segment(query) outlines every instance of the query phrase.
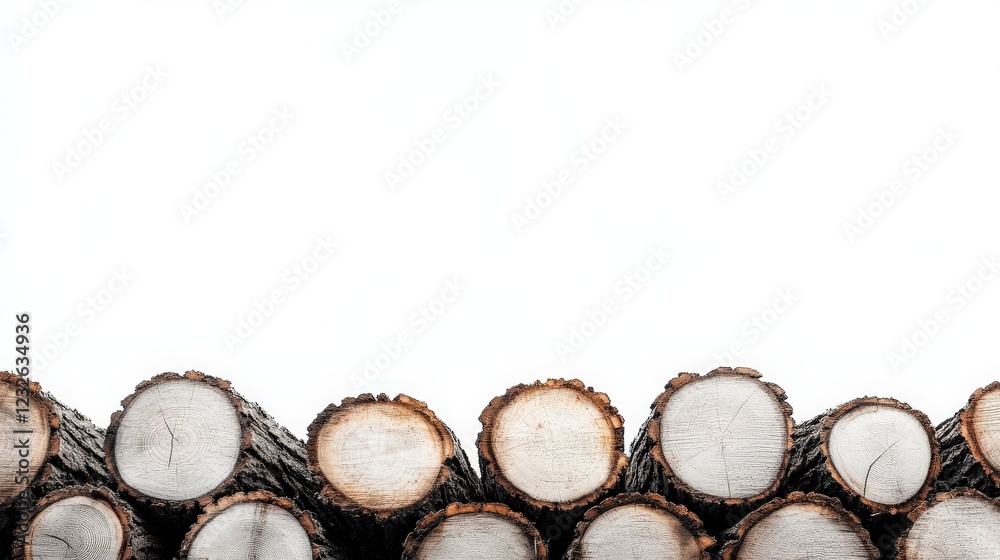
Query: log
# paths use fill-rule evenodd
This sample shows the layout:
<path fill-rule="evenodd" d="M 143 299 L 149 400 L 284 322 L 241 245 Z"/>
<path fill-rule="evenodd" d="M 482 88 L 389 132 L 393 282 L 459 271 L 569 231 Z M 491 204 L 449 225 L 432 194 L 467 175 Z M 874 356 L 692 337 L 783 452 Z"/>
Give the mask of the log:
<path fill-rule="evenodd" d="M 110 478 L 104 464 L 104 432 L 76 410 L 65 406 L 50 394 L 44 392 L 37 382 L 26 383 L 20 376 L 6 372 L 0 372 L 0 472 L 4 473 L 0 480 L 0 550 L 11 550 L 12 538 L 23 538 L 31 505 L 44 495 L 69 486 L 92 483 L 97 484 L 109 484 Z M 28 408 L 21 419 L 16 413 L 18 408 Z M 20 457 L 21 452 L 27 453 L 27 457 Z M 29 404 L 25 407 L 25 397 Z"/>
<path fill-rule="evenodd" d="M 512 560 L 544 560 L 548 559 L 546 547 L 537 530 L 528 520 L 505 505 L 496 503 L 478 503 L 460 504 L 456 503 L 423 518 L 408 536 L 403 547 L 402 560 L 490 560 L 501 558 Z"/>
<path fill-rule="evenodd" d="M 938 426 L 936 434 L 940 443 L 942 468 L 938 481 L 943 489 L 952 489 L 966 487 L 975 489 L 993 498 L 1000 497 L 1000 382 L 994 382 L 975 391 L 964 408 Z"/>
<path fill-rule="evenodd" d="M 15 543 L 13 556 L 15 560 L 43 560 L 53 558 L 72 558 L 80 560 L 168 560 L 179 543 L 170 543 L 161 538 L 156 524 L 144 518 L 107 488 L 90 485 L 69 487 L 49 494 L 37 503 L 30 514 L 29 527 L 23 547 Z"/>
<path fill-rule="evenodd" d="M 336 519 L 327 513 L 317 497 L 319 486 L 306 466 L 304 443 L 281 426 L 257 405 L 246 400 L 232 389 L 228 381 L 193 371 L 183 374 L 163 373 L 139 384 L 134 393 L 122 400 L 122 409 L 112 415 L 105 446 L 107 465 L 119 491 L 155 516 L 165 525 L 184 530 L 194 521 L 202 507 L 223 495 L 264 490 L 293 500 L 297 507 L 322 516 L 319 520 L 336 528 Z"/>
<path fill-rule="evenodd" d="M 321 496 L 326 502 L 335 506 L 343 513 L 342 523 L 358 540 L 367 544 L 365 553 L 376 557 L 398 559 L 402 550 L 403 541 L 419 519 L 454 502 L 470 502 L 483 499 L 481 483 L 453 432 L 422 402 L 405 395 L 399 395 L 391 400 L 385 395 L 363 394 L 356 398 L 345 398 L 340 405 L 331 404 L 317 416 L 308 428 L 307 457 L 308 466 L 321 483 Z"/>
<path fill-rule="evenodd" d="M 843 508 L 837 500 L 820 494 L 793 492 L 786 497 L 774 499 L 747 516 L 738 525 L 723 532 L 719 537 L 719 549 L 717 556 L 719 560 L 798 560 L 806 558 L 837 560 L 873 560 L 879 558 L 879 554 L 857 517 Z"/>
<path fill-rule="evenodd" d="M 958 489 L 950 492 L 939 493 L 913 510 L 908 517 L 912 524 L 899 541 L 897 558 L 901 560 L 955 560 L 989 558 L 1000 558 L 1000 501 L 989 498 L 980 492 L 970 489 Z"/>
<path fill-rule="evenodd" d="M 776 494 L 788 467 L 793 431 L 792 409 L 783 390 L 775 384 L 761 381 L 759 372 L 748 368 L 723 368 L 716 369 L 705 375 L 682 373 L 669 382 L 651 406 L 651 412 L 633 443 L 625 486 L 629 492 L 654 492 L 693 511 L 704 523 L 709 532 L 714 534 L 734 525 L 746 515 Z"/>
<path fill-rule="evenodd" d="M 605 394 L 596 392 L 578 380 L 550 379 L 529 385 L 521 384 L 508 389 L 504 395 L 494 398 L 479 416 L 483 428 L 477 440 L 482 477 L 488 499 L 508 504 L 534 522 L 547 540 L 551 557 L 560 558 L 572 537 L 572 529 L 589 507 L 620 488 L 626 464 L 623 439 L 623 419 Z"/>
<path fill-rule="evenodd" d="M 586 512 L 582 521 L 577 524 L 574 538 L 564 560 L 620 560 L 623 556 L 623 551 L 628 551 L 628 557 L 632 560 L 661 560 L 666 558 L 678 560 L 710 560 L 709 550 L 714 546 L 715 541 L 705 533 L 702 522 L 685 507 L 668 502 L 658 494 L 625 493 L 606 499 Z"/>
<path fill-rule="evenodd" d="M 224 558 L 266 560 L 345 560 L 350 557 L 331 547 L 320 529 L 309 514 L 298 509 L 291 499 L 276 496 L 265 490 L 226 496 L 207 506 L 184 538 L 179 551 L 180 560 L 195 560 Z"/>

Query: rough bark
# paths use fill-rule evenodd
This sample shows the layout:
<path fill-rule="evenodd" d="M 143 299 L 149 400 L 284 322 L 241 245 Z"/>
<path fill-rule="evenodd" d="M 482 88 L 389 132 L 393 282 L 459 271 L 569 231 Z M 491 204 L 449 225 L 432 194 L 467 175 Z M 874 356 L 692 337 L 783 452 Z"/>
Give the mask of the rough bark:
<path fill-rule="evenodd" d="M 977 390 L 971 395 L 967 405 L 950 418 L 941 423 L 935 431 L 940 444 L 942 468 L 938 481 L 941 488 L 947 490 L 965 487 L 977 490 L 990 497 L 1000 497 L 1000 470 L 989 460 L 980 441 L 984 428 L 981 424 L 985 423 L 978 405 L 987 398 L 1000 396 L 1000 382 L 996 382 Z"/>
<path fill-rule="evenodd" d="M 623 493 L 606 499 L 586 512 L 582 521 L 577 524 L 572 542 L 563 560 L 609 560 L 621 558 L 625 549 L 636 560 L 669 558 L 679 560 L 708 560 L 715 541 L 705 533 L 701 520 L 685 507 L 668 502 L 658 494 Z"/>
<path fill-rule="evenodd" d="M 73 551 L 81 558 L 113 558 L 121 560 L 166 560 L 171 558 L 179 542 L 171 542 L 162 538 L 162 533 L 155 523 L 145 518 L 105 487 L 87 485 L 68 487 L 52 493 L 39 500 L 30 514 L 30 529 L 26 539 L 28 546 L 22 546 L 16 541 L 13 551 L 15 560 L 40 560 Z M 63 507 L 72 507 L 66 504 L 71 498 L 74 503 L 73 509 L 50 521 L 45 516 Z M 119 531 L 100 531 L 101 526 L 92 523 L 102 520 L 108 521 Z M 111 516 L 110 520 L 100 517 L 103 510 Z"/>
<path fill-rule="evenodd" d="M 490 560 L 496 558 L 503 558 L 511 560 L 546 560 L 548 556 L 547 549 L 537 529 L 523 516 L 501 503 L 478 503 L 460 504 L 456 503 L 424 517 L 406 539 L 403 549 L 402 560 L 447 560 L 458 558 L 465 560 Z"/>
<path fill-rule="evenodd" d="M 298 508 L 307 511 L 335 535 L 341 534 L 335 515 L 321 503 L 318 497 L 319 485 L 306 466 L 304 443 L 279 424 L 256 404 L 248 401 L 232 389 L 228 381 L 190 370 L 182 376 L 175 373 L 164 373 L 139 384 L 135 392 L 122 401 L 122 410 L 113 414 L 105 445 L 107 464 L 119 491 L 135 501 L 165 525 L 184 530 L 195 520 L 202 508 L 221 496 L 256 491 L 267 491 L 292 500 Z M 218 484 L 202 494 L 175 499 L 151 496 L 135 488 L 120 472 L 119 465 L 122 459 L 115 453 L 135 453 L 134 449 L 123 450 L 116 447 L 119 441 L 119 430 L 131 404 L 144 393 L 170 383 L 190 382 L 217 392 L 225 406 L 231 406 L 239 425 L 233 465 Z M 183 457 L 183 444 L 177 441 L 178 450 L 174 450 L 174 432 L 183 429 L 184 417 L 171 416 L 173 427 L 168 426 L 167 415 L 151 418 L 149 431 L 161 430 L 160 435 L 166 435 L 169 449 L 154 450 L 149 462 L 150 468 L 162 472 L 166 465 L 154 462 L 175 452 Z M 181 478 L 197 476 L 204 466 L 196 455 L 180 468 L 174 466 Z M 219 413 L 219 410 L 189 410 L 191 419 Z M 162 457 L 155 455 L 158 450 Z"/>
<path fill-rule="evenodd" d="M 185 536 L 178 554 L 180 560 L 223 557 L 258 558 L 262 560 L 304 560 L 309 558 L 321 560 L 344 560 L 354 558 L 330 543 L 320 526 L 316 524 L 310 515 L 296 507 L 293 501 L 266 491 L 255 491 L 228 495 L 207 506 Z"/>
<path fill-rule="evenodd" d="M 905 522 L 905 515 L 926 499 L 940 470 L 941 462 L 938 447 L 931 424 L 925 415 L 894 399 L 867 397 L 853 400 L 797 426 L 793 438 L 795 442 L 784 490 L 812 491 L 838 498 L 845 508 L 858 516 L 883 554 L 889 553 Z M 916 492 L 900 503 L 883 503 L 864 495 L 852 486 L 835 466 L 830 449 L 831 434 L 837 422 L 857 409 L 876 406 L 897 410 L 910 415 L 922 428 L 922 434 L 926 435 L 930 453 L 925 475 Z M 895 443 L 872 449 L 875 459 L 868 467 L 868 474 L 874 474 L 873 467 Z"/>
<path fill-rule="evenodd" d="M 398 559 L 402 551 L 403 541 L 421 518 L 454 502 L 472 502 L 482 500 L 483 491 L 481 483 L 454 433 L 421 401 L 401 394 L 390 400 L 387 395 L 362 394 L 356 398 L 345 398 L 340 405 L 330 404 L 308 427 L 307 460 L 310 469 L 321 484 L 321 498 L 340 510 L 341 523 L 371 558 Z M 401 465 L 406 465 L 418 449 L 422 450 L 419 471 L 393 471 Z M 413 475 L 423 482 L 415 492 L 413 479 L 403 473 Z M 407 429 L 393 430 L 393 422 L 398 428 L 405 424 Z"/>
<path fill-rule="evenodd" d="M 558 558 L 564 553 L 573 535 L 573 528 L 590 506 L 621 489 L 626 465 L 623 438 L 623 420 L 606 394 L 595 391 L 578 380 L 550 379 L 544 382 L 538 381 L 530 385 L 521 384 L 508 389 L 504 395 L 494 398 L 479 416 L 483 429 L 477 440 L 482 478 L 487 499 L 508 504 L 534 522 L 547 542 L 551 557 Z M 526 471 L 551 481 L 574 483 L 585 475 L 598 481 L 582 492 L 577 487 L 568 499 L 559 500 L 543 497 L 512 482 L 502 463 L 512 463 L 506 468 L 523 467 L 502 454 L 507 449 L 531 445 L 541 463 Z M 529 409 L 530 422 L 538 425 L 513 444 L 505 441 L 499 425 L 505 411 L 512 406 L 533 407 L 540 413 L 537 419 Z M 572 456 L 560 457 L 558 463 L 550 459 L 558 454 L 556 447 L 578 444 L 600 447 L 593 453 L 583 455 L 590 462 L 597 456 L 603 463 L 598 471 L 580 467 L 579 449 Z M 560 399 L 568 395 L 573 402 L 584 403 L 572 416 L 566 408 L 553 415 L 552 407 L 534 399 L 545 399 L 547 393 Z M 556 421 L 570 424 L 561 426 L 562 433 L 553 432 Z M 580 439 L 558 441 L 568 433 Z M 515 418 L 515 422 L 528 421 L 527 417 Z M 574 431 L 577 422 L 581 428 Z"/>
<path fill-rule="evenodd" d="M 32 382 L 25 388 L 21 377 L 7 372 L 0 372 L 0 428 L 4 438 L 11 437 L 0 452 L 0 462 L 5 473 L 4 483 L 0 488 L 0 550 L 11 550 L 11 539 L 23 536 L 24 524 L 18 522 L 22 515 L 26 517 L 31 506 L 45 495 L 65 487 L 84 484 L 109 484 L 110 478 L 104 464 L 103 444 L 104 432 L 76 410 L 65 406 L 51 395 L 42 391 L 38 383 Z M 12 476 L 19 468 L 18 444 L 23 446 L 25 438 L 29 440 L 29 465 L 25 472 L 16 477 Z M 16 409 L 23 407 L 26 390 L 28 402 L 27 422 L 21 422 L 15 414 Z"/>
<path fill-rule="evenodd" d="M 728 368 L 722 367 L 705 375 L 682 373 L 667 384 L 664 392 L 652 403 L 650 416 L 644 423 L 632 445 L 625 485 L 629 492 L 652 492 L 665 496 L 668 501 L 684 505 L 701 519 L 709 533 L 714 534 L 734 525 L 764 502 L 776 495 L 788 467 L 793 431 L 792 409 L 783 390 L 773 383 L 759 381 L 761 374 L 749 368 Z M 699 383 L 713 382 L 725 378 L 738 380 L 755 385 L 759 394 L 769 398 L 771 410 L 766 414 L 769 422 L 779 422 L 781 430 L 774 432 L 766 444 L 774 451 L 774 459 L 766 468 L 771 471 L 766 487 L 763 483 L 756 493 L 733 497 L 700 491 L 681 478 L 665 457 L 661 443 L 661 425 L 666 406 L 678 393 Z M 710 413 L 693 419 L 703 426 L 700 431 L 711 435 L 712 427 L 724 429 L 716 437 L 725 460 L 725 442 L 737 440 L 753 431 L 755 417 L 743 406 L 738 406 L 732 417 L 720 419 Z M 732 422 L 742 414 L 750 414 L 741 434 L 732 434 Z M 729 464 L 724 464 L 725 479 L 745 474 Z M 743 451 L 748 454 L 759 453 L 759 449 L 752 447 Z M 732 402 L 724 399 L 720 404 L 727 405 Z M 706 444 L 713 445 L 710 439 Z"/>
<path fill-rule="evenodd" d="M 795 560 L 802 558 L 836 558 L 846 560 L 874 560 L 881 556 L 856 516 L 843 508 L 838 500 L 816 493 L 793 492 L 786 497 L 774 499 L 748 515 L 734 527 L 728 529 L 717 537 L 716 560 Z"/>
<path fill-rule="evenodd" d="M 972 558 L 1000 558 L 1000 500 L 992 499 L 973 489 L 961 488 L 949 492 L 937 493 L 910 512 L 907 518 L 909 527 L 899 539 L 896 551 L 886 558 L 904 560 L 950 560 Z"/>

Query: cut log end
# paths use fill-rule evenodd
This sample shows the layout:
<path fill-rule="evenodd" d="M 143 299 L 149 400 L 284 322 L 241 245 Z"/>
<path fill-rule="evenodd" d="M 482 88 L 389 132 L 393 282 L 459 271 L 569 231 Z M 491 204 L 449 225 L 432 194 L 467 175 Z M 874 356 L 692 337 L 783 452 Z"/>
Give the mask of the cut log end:
<path fill-rule="evenodd" d="M 491 560 L 497 558 L 516 560 L 545 560 L 547 556 L 546 549 L 537 530 L 521 515 L 512 511 L 505 505 L 493 503 L 453 504 L 444 509 L 429 515 L 419 522 L 414 532 L 409 535 L 404 546 L 403 560 Z"/>
<path fill-rule="evenodd" d="M 910 517 L 914 524 L 900 540 L 899 549 L 899 560 L 956 560 L 990 558 L 1000 558 L 1000 503 L 976 491 L 964 489 L 939 495 L 912 512 Z"/>
<path fill-rule="evenodd" d="M 583 521 L 577 526 L 577 535 L 569 549 L 566 560 L 617 560 L 623 557 L 623 551 L 628 551 L 628 557 L 635 560 L 660 560 L 666 558 L 681 560 L 707 560 L 709 556 L 708 550 L 715 542 L 703 532 L 700 520 L 684 508 L 667 502 L 661 497 L 654 494 L 640 494 L 630 493 L 609 498 L 587 512 Z"/>
<path fill-rule="evenodd" d="M 1000 383 L 994 383 L 975 392 L 970 399 L 970 403 L 963 415 L 962 427 L 964 436 L 970 444 L 970 449 L 994 480 L 1000 482 Z"/>
<path fill-rule="evenodd" d="M 311 522 L 296 510 L 290 501 L 265 492 L 255 492 L 246 494 L 240 493 L 220 499 L 218 503 L 208 507 L 188 533 L 181 547 L 180 558 L 196 560 L 204 559 L 221 560 L 313 560 L 315 552 L 310 535 L 313 530 Z"/>
<path fill-rule="evenodd" d="M 831 414 L 827 423 L 828 436 L 825 443 L 829 459 L 841 484 L 867 502 L 887 506 L 898 506 L 918 497 L 925 496 L 940 466 L 933 429 L 924 415 L 895 400 L 870 398 L 853 401 Z"/>
<path fill-rule="evenodd" d="M 126 543 L 125 529 L 120 514 L 106 501 L 86 495 L 70 495 L 52 502 L 35 514 L 30 524 L 25 543 L 24 558 L 28 560 L 38 560 L 54 558 L 62 558 L 80 560 L 118 560 L 122 558 Z"/>
<path fill-rule="evenodd" d="M 51 402 L 40 393 L 40 387 L 35 383 L 28 384 L 19 376 L 6 372 L 0 372 L 0 469 L 4 474 L 0 479 L 0 506 L 6 505 L 28 486 L 28 482 L 37 479 L 43 466 L 50 455 L 56 452 L 58 417 Z M 26 449 L 23 444 L 26 439 L 28 443 Z"/>
<path fill-rule="evenodd" d="M 446 440 L 426 416 L 401 403 L 391 402 L 370 402 L 342 409 L 332 416 L 319 431 L 316 443 L 318 467 L 328 482 L 351 501 L 365 508 L 375 510 L 390 510 L 409 506 L 426 495 L 439 479 L 443 462 L 450 451 L 446 448 Z"/>
<path fill-rule="evenodd" d="M 123 410 L 114 416 L 108 432 L 107 449 L 108 466 L 130 492 L 138 496 L 179 502 L 196 500 L 213 492 L 233 476 L 247 439 L 239 414 L 238 404 L 226 391 L 225 382 L 191 372 L 182 377 L 175 374 L 164 374 L 140 385 L 136 392 L 123 402 Z"/>
<path fill-rule="evenodd" d="M 725 560 L 798 560 L 804 558 L 821 558 L 825 560 L 873 560 L 880 556 L 856 517 L 842 509 L 839 502 L 818 494 L 791 493 L 787 499 L 773 500 L 745 518 L 736 529 L 737 538 L 727 544 L 723 549 L 721 557 Z"/>
<path fill-rule="evenodd" d="M 758 379 L 759 374 L 751 375 L 734 370 L 717 370 L 705 376 L 682 376 L 669 386 L 657 404 L 661 413 L 659 422 L 651 430 L 651 436 L 659 442 L 655 453 L 679 482 L 695 493 L 714 498 L 729 499 L 748 499 L 772 493 L 787 467 L 792 427 L 789 408 L 774 389 Z"/>
<path fill-rule="evenodd" d="M 519 385 L 493 401 L 480 417 L 484 426 L 479 442 L 480 452 L 493 477 L 503 486 L 526 501 L 539 506 L 553 506 L 567 509 L 590 504 L 616 483 L 624 467 L 622 420 L 605 395 L 588 390 L 580 381 L 551 380 L 529 386 Z"/>

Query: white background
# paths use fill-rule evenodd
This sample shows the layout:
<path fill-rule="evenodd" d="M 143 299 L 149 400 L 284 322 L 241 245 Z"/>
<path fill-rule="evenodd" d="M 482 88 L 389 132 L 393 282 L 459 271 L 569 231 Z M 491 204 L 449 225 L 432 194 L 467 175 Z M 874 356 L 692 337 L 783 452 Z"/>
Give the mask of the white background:
<path fill-rule="evenodd" d="M 361 392 L 405 393 L 427 401 L 473 453 L 482 407 L 513 384 L 549 377 L 577 377 L 609 395 L 625 417 L 629 443 L 664 384 L 680 371 L 704 372 L 718 361 L 753 367 L 785 389 L 799 421 L 863 394 L 896 397 L 926 412 L 936 424 L 961 407 L 973 390 L 1000 376 L 997 351 L 1000 282 L 980 262 L 1000 254 L 997 236 L 1000 63 L 999 5 L 989 2 L 840 2 L 820 7 L 789 2 L 585 3 L 553 26 L 554 2 L 403 2 L 385 26 L 369 22 L 389 3 L 245 2 L 226 14 L 207 1 L 69 3 L 47 18 L 39 1 L 5 1 L 0 8 L 2 99 L 0 227 L 0 324 L 7 325 L 6 370 L 14 366 L 14 313 L 32 312 L 37 382 L 102 425 L 139 381 L 164 371 L 198 370 L 226 378 L 300 436 L 324 405 Z M 566 169 L 574 181 L 520 232 L 512 218 Z M 385 179 L 437 127 L 446 139 L 394 190 Z M 276 288 L 285 298 L 248 338 L 230 348 L 225 339 Z M 295 116 L 251 162 L 238 149 L 282 108 Z M 296 288 L 282 277 L 328 236 L 340 246 Z M 735 192 L 721 193 L 718 185 L 770 138 L 777 147 Z M 412 340 L 378 376 L 357 387 L 365 363 L 401 333 Z M 188 220 L 182 210 L 233 159 L 242 171 Z M 425 330 L 410 316 L 432 302 L 453 277 L 466 287 Z M 627 127 L 583 171 L 576 151 L 600 135 L 608 118 Z M 79 164 L 60 174 L 57 168 L 104 118 L 114 126 Z M 671 256 L 649 276 L 637 269 L 660 246 Z M 583 324 L 608 298 L 616 311 L 595 329 Z M 646 280 L 628 299 L 615 284 L 634 272 Z M 956 137 L 944 152 L 925 152 L 948 127 Z M 807 119 L 787 138 L 781 121 L 796 110 Z M 166 74 L 154 89 L 139 90 L 149 67 Z M 452 105 L 464 102 L 476 106 L 456 129 Z M 879 215 L 851 235 L 862 207 Z M 472 102 L 479 82 L 491 78 L 500 85 Z M 569 346 L 574 327 L 590 334 L 579 349 Z M 814 87 L 833 94 L 805 110 Z M 916 177 L 914 155 L 936 160 Z M 124 115 L 120 95 L 143 97 Z M 903 364 L 904 338 L 920 343 Z M 937 312 L 946 322 L 919 334 Z M 891 205 L 877 202 L 899 180 Z M 792 304 L 775 303 L 779 289 L 792 294 Z M 365 44 L 347 57 L 344 44 Z M 124 267 L 127 286 L 112 280 Z M 979 291 L 961 297 L 957 284 Z"/>

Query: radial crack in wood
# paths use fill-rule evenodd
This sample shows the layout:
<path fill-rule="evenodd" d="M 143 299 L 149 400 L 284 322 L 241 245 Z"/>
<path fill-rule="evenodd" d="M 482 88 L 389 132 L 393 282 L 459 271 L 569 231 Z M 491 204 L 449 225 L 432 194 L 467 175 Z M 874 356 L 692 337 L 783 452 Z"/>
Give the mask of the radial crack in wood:
<path fill-rule="evenodd" d="M 705 534 L 701 521 L 684 507 L 667 502 L 663 497 L 653 494 L 626 493 L 606 499 L 586 512 L 583 520 L 577 525 L 574 539 L 566 555 L 566 560 L 618 560 L 624 557 L 634 560 L 661 560 L 667 558 L 678 560 L 709 560 L 709 548 L 714 544 L 714 540 Z"/>
<path fill-rule="evenodd" d="M 1000 501 L 988 498 L 980 492 L 969 489 L 960 489 L 951 492 L 939 494 L 911 512 L 909 518 L 912 524 L 905 535 L 900 538 L 898 559 L 903 560 L 975 560 L 1000 558 Z"/>
<path fill-rule="evenodd" d="M 720 560 L 798 560 L 806 558 L 828 560 L 871 560 L 879 558 L 879 554 L 857 517 L 843 509 L 837 500 L 818 494 L 805 494 L 796 491 L 785 498 L 774 499 L 749 515 L 735 527 L 720 535 Z"/>
<path fill-rule="evenodd" d="M 633 443 L 626 484 L 630 491 L 660 493 L 670 500 L 684 505 L 700 516 L 712 533 L 731 526 L 757 506 L 775 495 L 787 469 L 793 429 L 792 412 L 780 387 L 760 380 L 760 373 L 748 368 L 719 368 L 705 375 L 682 373 L 668 383 L 664 391 L 653 403 L 650 414 Z"/>
<path fill-rule="evenodd" d="M 491 560 L 498 558 L 513 560 L 546 560 L 547 550 L 537 530 L 528 520 L 505 505 L 494 503 L 474 503 L 470 504 L 453 504 L 422 519 L 406 540 L 402 560 Z"/>

